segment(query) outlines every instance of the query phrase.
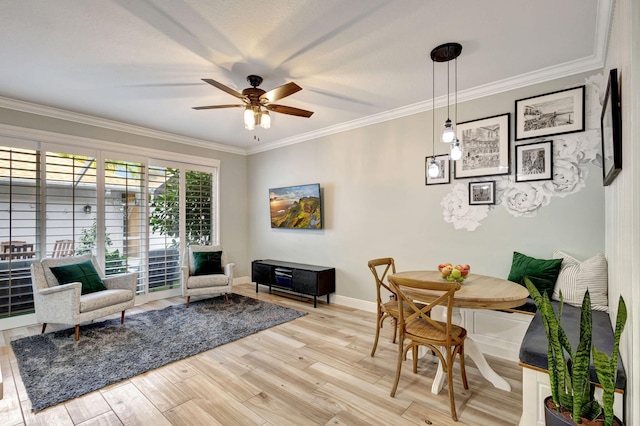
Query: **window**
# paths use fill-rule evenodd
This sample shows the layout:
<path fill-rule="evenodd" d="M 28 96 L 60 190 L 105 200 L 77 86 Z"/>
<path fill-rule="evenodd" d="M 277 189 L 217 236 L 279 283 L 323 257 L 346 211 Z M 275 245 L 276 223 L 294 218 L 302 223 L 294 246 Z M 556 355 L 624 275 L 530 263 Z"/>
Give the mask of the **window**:
<path fill-rule="evenodd" d="M 150 210 L 149 217 L 149 292 L 174 288 L 180 286 L 180 226 L 181 222 L 180 207 L 180 169 L 155 165 L 149 167 L 149 177 L 148 192 Z"/>
<path fill-rule="evenodd" d="M 82 156 L 73 154 L 54 152 L 46 152 L 46 195 L 45 199 L 46 217 L 46 257 L 60 257 L 90 253 L 96 254 L 97 228 L 96 207 L 97 203 L 96 190 L 96 163 L 94 157 Z"/>
<path fill-rule="evenodd" d="M 130 271 L 139 273 L 137 296 L 164 290 L 180 289 L 180 254 L 187 244 L 217 244 L 216 191 L 217 168 L 181 162 L 152 160 L 142 156 L 135 161 L 127 156 L 71 146 L 4 139 L 9 144 L 0 147 L 0 318 L 33 312 L 34 306 L 29 267 L 33 261 L 45 257 L 62 257 L 90 253 L 97 256 L 107 275 Z"/>
<path fill-rule="evenodd" d="M 104 163 L 105 189 L 104 205 L 105 237 L 105 275 L 129 272 L 139 272 L 138 287 L 137 294 L 143 293 L 146 274 L 146 203 L 144 190 L 145 186 L 145 167 L 142 163 L 117 160 L 106 159 Z"/>
<path fill-rule="evenodd" d="M 14 149 L 0 146 L 0 317 L 8 317 L 33 312 L 34 307 L 30 271 L 30 265 L 35 260 L 39 245 L 38 225 L 39 221 L 39 174 L 40 156 L 35 150 Z"/>

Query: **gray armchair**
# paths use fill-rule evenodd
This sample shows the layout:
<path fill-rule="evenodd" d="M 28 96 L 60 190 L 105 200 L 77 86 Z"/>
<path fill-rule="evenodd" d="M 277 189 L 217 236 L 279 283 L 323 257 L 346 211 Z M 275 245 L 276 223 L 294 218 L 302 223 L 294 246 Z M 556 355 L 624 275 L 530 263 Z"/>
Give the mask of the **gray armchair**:
<path fill-rule="evenodd" d="M 124 323 L 125 310 L 134 307 L 138 273 L 133 273 L 105 276 L 93 255 L 87 254 L 79 256 L 52 258 L 46 258 L 32 264 L 31 269 L 32 282 L 36 314 L 37 320 L 43 324 L 42 333 L 44 333 L 48 323 L 58 323 L 75 325 L 75 341 L 79 340 L 79 327 L 81 323 L 93 320 L 97 318 L 116 313 L 121 312 L 121 323 Z M 77 282 L 59 285 L 58 281 L 50 268 L 85 261 L 90 259 L 102 279 L 106 290 L 81 295 L 81 283 Z"/>
<path fill-rule="evenodd" d="M 228 293 L 232 292 L 234 263 L 227 263 L 227 257 L 222 245 L 205 246 L 193 245 L 188 247 L 182 266 L 183 278 L 182 293 L 186 299 L 186 308 L 188 308 L 191 296 L 203 296 L 208 295 L 212 296 L 225 294 L 227 304 L 228 302 Z M 195 275 L 194 252 L 216 252 L 221 251 L 221 261 L 222 273 L 206 275 Z"/>

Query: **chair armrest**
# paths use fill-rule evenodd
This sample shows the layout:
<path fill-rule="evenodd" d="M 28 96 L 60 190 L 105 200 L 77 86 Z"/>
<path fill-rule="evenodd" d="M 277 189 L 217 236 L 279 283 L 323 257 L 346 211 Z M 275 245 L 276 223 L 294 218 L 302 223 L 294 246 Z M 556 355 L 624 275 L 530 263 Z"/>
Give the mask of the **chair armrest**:
<path fill-rule="evenodd" d="M 136 289 L 138 276 L 138 272 L 131 272 L 122 274 L 106 276 L 103 280 L 105 287 L 110 290 L 123 289 L 132 291 L 135 295 Z"/>
<path fill-rule="evenodd" d="M 38 321 L 46 323 L 66 323 L 75 324 L 80 308 L 81 286 L 81 282 L 75 282 L 66 284 L 49 287 L 34 292 L 34 299 Z"/>
<path fill-rule="evenodd" d="M 235 263 L 229 263 L 225 265 L 223 269 L 224 273 L 225 276 L 226 274 L 229 278 L 229 285 L 231 285 L 233 281 L 233 270 L 235 266 Z"/>
<path fill-rule="evenodd" d="M 65 292 L 72 292 L 77 289 L 78 293 L 78 298 L 81 291 L 81 282 L 74 282 L 50 287 L 37 291 L 37 295 L 46 296 L 58 293 Z"/>

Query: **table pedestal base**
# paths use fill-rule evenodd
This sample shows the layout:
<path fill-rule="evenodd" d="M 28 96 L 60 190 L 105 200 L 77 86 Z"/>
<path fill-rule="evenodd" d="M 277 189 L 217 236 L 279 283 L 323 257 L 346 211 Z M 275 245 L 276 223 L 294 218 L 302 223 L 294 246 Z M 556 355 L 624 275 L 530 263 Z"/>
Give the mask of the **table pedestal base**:
<path fill-rule="evenodd" d="M 473 360 L 482 376 L 484 377 L 497 388 L 503 390 L 510 392 L 511 388 L 508 382 L 494 371 L 488 363 L 484 355 L 473 340 L 473 335 L 467 335 L 464 347 L 465 355 Z M 439 394 L 443 387 L 445 379 L 445 375 L 441 364 L 439 363 L 432 387 L 431 391 L 435 394 Z M 452 315 L 452 322 L 462 326 L 462 317 L 459 308 L 453 308 Z M 421 358 L 427 354 L 428 350 L 423 345 L 418 348 L 418 357 Z M 412 358 L 412 352 L 407 353 L 407 358 Z M 446 316 L 446 311 L 442 309 L 441 315 Z M 435 362 L 440 360 L 436 357 L 434 357 Z M 446 317 L 440 319 L 446 321 Z M 434 313 L 437 311 L 434 309 Z"/>

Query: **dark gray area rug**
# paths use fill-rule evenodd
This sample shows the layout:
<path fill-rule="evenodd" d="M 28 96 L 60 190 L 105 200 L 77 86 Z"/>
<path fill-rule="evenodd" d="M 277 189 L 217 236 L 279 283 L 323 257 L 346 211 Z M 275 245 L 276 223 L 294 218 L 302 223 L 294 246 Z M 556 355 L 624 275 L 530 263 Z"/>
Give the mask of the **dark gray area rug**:
<path fill-rule="evenodd" d="M 18 363 L 21 376 L 32 404 L 33 410 L 38 411 L 183 358 L 191 356 L 302 316 L 306 313 L 232 293 L 226 305 L 224 296 L 192 302 L 187 310 L 184 305 L 177 305 L 158 310 L 127 316 L 124 325 L 120 325 L 120 318 L 81 326 L 80 342 L 75 342 L 73 328 L 15 340 L 11 342 Z"/>

